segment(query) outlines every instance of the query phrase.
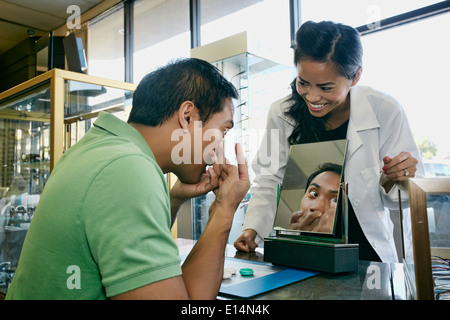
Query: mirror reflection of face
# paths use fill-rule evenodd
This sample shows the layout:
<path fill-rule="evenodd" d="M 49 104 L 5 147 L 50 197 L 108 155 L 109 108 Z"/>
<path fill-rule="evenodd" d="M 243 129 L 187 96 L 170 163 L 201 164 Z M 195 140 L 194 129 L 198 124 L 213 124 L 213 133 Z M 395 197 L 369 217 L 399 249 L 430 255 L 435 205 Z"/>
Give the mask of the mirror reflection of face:
<path fill-rule="evenodd" d="M 328 233 L 332 233 L 333 231 L 340 181 L 340 175 L 331 171 L 326 171 L 319 174 L 312 180 L 305 193 L 301 201 L 300 210 L 301 215 L 296 222 L 293 221 L 295 213 L 291 218 L 291 223 L 294 222 L 291 226 L 291 228 L 307 231 Z"/>
<path fill-rule="evenodd" d="M 331 208 L 336 206 L 339 188 L 340 180 L 340 176 L 333 172 L 329 171 L 325 171 L 316 176 L 311 182 L 306 191 L 302 199 L 301 204 L 301 209 L 305 212 L 319 212 L 323 214 L 330 210 Z"/>
<path fill-rule="evenodd" d="M 336 223 L 335 219 L 341 212 L 340 207 L 336 206 L 337 199 L 341 196 L 341 188 L 343 165 L 346 154 L 347 140 L 335 140 L 315 143 L 291 145 L 290 151 L 279 197 L 273 228 L 281 236 L 285 230 L 299 231 L 313 233 L 328 233 L 339 238 L 340 229 L 335 231 Z M 327 210 L 332 206 L 334 210 Z M 325 218 L 318 219 L 320 215 Z"/>

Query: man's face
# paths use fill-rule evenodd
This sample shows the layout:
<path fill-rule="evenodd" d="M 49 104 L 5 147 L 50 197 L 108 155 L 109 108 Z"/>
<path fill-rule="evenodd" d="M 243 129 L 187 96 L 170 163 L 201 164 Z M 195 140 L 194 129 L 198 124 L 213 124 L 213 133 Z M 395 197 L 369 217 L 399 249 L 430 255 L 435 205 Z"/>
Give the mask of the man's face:
<path fill-rule="evenodd" d="M 311 182 L 302 199 L 301 204 L 301 209 L 305 213 L 319 212 L 323 215 L 330 210 L 335 210 L 338 195 L 340 180 L 340 175 L 331 171 L 325 171 L 316 176 Z"/>
<path fill-rule="evenodd" d="M 178 178 L 185 183 L 196 183 L 200 181 L 202 175 L 205 171 L 206 166 L 212 164 L 210 153 L 213 151 L 217 154 L 221 142 L 223 142 L 225 135 L 233 126 L 233 109 L 234 111 L 232 100 L 228 98 L 226 100 L 222 111 L 214 114 L 210 117 L 206 123 L 203 123 L 197 120 L 190 126 L 189 133 L 191 137 L 191 162 L 187 165 L 183 165 L 181 170 L 177 174 Z"/>

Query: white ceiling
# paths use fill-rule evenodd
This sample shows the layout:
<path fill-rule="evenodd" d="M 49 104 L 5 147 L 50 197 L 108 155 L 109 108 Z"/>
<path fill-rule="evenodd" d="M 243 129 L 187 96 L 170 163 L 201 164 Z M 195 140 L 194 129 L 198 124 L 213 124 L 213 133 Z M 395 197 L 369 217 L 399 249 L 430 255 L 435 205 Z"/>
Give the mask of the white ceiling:
<path fill-rule="evenodd" d="M 0 55 L 26 39 L 29 35 L 29 30 L 33 30 L 35 36 L 41 36 L 65 24 L 72 12 L 67 13 L 67 8 L 71 5 L 77 5 L 82 13 L 93 7 L 104 0 L 0 0 Z"/>

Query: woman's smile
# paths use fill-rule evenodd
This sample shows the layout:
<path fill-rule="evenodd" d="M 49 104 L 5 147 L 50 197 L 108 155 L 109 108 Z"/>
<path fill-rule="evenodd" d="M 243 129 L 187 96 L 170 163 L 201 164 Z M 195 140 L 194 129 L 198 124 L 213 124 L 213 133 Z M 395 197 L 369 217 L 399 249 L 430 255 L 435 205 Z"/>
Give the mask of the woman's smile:
<path fill-rule="evenodd" d="M 319 112 L 325 109 L 328 105 L 328 103 L 316 104 L 310 103 L 312 102 L 307 101 L 308 106 L 311 111 L 314 112 Z"/>

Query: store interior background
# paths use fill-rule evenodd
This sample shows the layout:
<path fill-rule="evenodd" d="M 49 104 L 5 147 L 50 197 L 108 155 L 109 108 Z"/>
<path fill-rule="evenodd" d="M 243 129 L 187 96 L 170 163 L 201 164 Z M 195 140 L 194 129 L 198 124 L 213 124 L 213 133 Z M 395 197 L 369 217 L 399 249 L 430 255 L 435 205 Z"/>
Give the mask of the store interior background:
<path fill-rule="evenodd" d="M 56 36 L 66 36 L 68 31 L 66 21 L 72 13 L 66 9 L 72 5 L 79 6 L 81 13 L 80 29 L 71 30 L 82 39 L 87 59 L 87 74 L 115 80 L 138 83 L 145 74 L 175 58 L 189 57 L 192 48 L 208 44 L 244 31 L 256 38 L 271 50 L 285 52 L 290 50 L 292 30 L 307 20 L 331 20 L 344 23 L 361 30 L 364 50 L 364 70 L 360 85 L 368 85 L 388 93 L 400 101 L 406 112 L 415 138 L 426 164 L 427 176 L 450 176 L 450 143 L 448 131 L 450 119 L 450 104 L 448 96 L 450 65 L 450 14 L 447 1 L 417 0 L 402 1 L 380 0 L 171 0 L 139 0 L 133 1 L 101 0 L 0 0 L 0 92 L 12 87 L 48 70 L 48 52 L 36 50 L 36 43 L 42 37 L 48 37 L 49 32 Z M 411 22 L 407 18 L 377 32 L 377 22 L 394 17 L 400 17 L 421 8 L 446 3 L 447 9 L 420 17 Z M 279 58 L 293 67 L 290 55 L 283 56 Z M 179 235 L 183 236 L 183 230 L 179 230 Z"/>

